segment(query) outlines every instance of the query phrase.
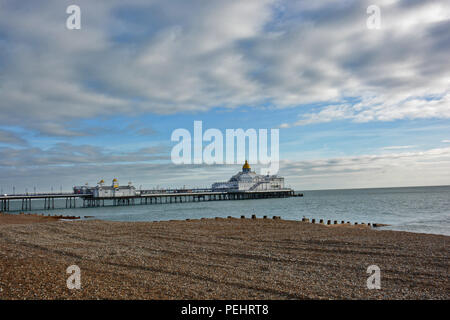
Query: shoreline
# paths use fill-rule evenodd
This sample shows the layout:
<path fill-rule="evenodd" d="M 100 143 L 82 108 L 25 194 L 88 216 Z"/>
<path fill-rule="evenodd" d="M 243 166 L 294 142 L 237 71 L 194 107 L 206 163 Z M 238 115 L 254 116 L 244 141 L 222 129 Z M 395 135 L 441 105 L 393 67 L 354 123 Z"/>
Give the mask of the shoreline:
<path fill-rule="evenodd" d="M 0 299 L 448 299 L 448 236 L 379 230 L 361 226 L 327 226 L 291 220 L 267 219 L 214 218 L 184 221 L 134 222 L 119 222 L 95 220 L 81 220 L 76 223 L 63 223 L 59 221 L 40 223 L 0 225 Z M 75 264 L 81 268 L 81 290 L 69 290 L 66 286 L 67 277 L 66 268 Z M 381 290 L 367 290 L 367 267 L 376 264 L 381 270 Z"/>
<path fill-rule="evenodd" d="M 81 218 L 74 216 L 52 215 L 46 215 L 35 213 L 24 213 L 22 212 L 15 214 L 0 212 L 0 225 L 17 225 L 39 223 L 51 222 L 63 220 L 78 220 Z"/>
<path fill-rule="evenodd" d="M 96 221 L 134 223 L 152 223 L 163 222 L 186 221 L 198 221 L 208 219 L 240 219 L 239 217 L 229 216 L 227 218 L 223 217 L 207 218 L 198 218 L 192 219 L 192 218 L 173 220 L 174 219 L 164 220 L 142 221 L 130 221 L 110 220 L 98 219 L 94 216 L 74 216 L 52 215 L 47 215 L 36 213 L 12 213 L 0 212 L 0 225 L 11 224 L 17 224 L 19 225 L 24 224 L 39 223 L 57 221 Z M 342 223 L 334 224 L 319 223 L 319 222 L 312 223 L 308 217 L 304 222 L 305 217 L 301 220 L 297 220 L 283 219 L 279 216 L 274 216 L 272 217 L 268 217 L 267 220 L 278 219 L 285 221 L 301 222 L 330 227 L 352 227 L 357 229 L 366 228 L 376 231 L 382 231 L 403 232 L 415 234 L 432 235 L 440 235 L 450 237 L 450 236 L 442 233 L 418 232 L 404 230 L 386 229 L 383 227 L 392 227 L 392 225 L 379 223 L 372 223 L 368 224 L 364 223 L 351 223 L 347 222 L 343 224 Z M 251 219 L 251 217 L 245 217 L 245 219 Z M 261 217 L 257 217 L 257 219 L 261 219 Z"/>

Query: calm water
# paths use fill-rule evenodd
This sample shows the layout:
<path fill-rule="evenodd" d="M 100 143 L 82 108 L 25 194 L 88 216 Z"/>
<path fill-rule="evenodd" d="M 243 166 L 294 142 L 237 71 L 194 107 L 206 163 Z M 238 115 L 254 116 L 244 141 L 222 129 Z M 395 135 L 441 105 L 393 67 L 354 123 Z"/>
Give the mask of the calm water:
<path fill-rule="evenodd" d="M 145 221 L 211 217 L 225 217 L 229 215 L 237 217 L 241 215 L 249 216 L 253 214 L 258 216 L 269 215 L 278 215 L 285 219 L 299 220 L 304 216 L 310 218 L 341 221 L 382 223 L 392 225 L 383 229 L 399 230 L 424 233 L 432 233 L 450 235 L 450 185 L 441 187 L 426 187 L 343 190 L 305 191 L 303 198 L 268 199 L 231 201 L 220 201 L 147 205 L 140 205 L 125 207 L 113 207 L 53 210 L 33 210 L 33 212 L 82 216 L 94 216 L 98 219 L 121 221 Z M 32 208 L 44 207 L 39 202 L 35 201 Z M 63 206 L 64 201 L 58 205 Z"/>

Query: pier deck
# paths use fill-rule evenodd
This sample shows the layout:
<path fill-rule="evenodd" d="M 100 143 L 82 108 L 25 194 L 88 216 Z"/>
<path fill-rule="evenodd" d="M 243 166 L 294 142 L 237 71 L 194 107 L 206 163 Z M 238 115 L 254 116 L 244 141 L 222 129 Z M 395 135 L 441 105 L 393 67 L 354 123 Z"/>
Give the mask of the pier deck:
<path fill-rule="evenodd" d="M 269 190 L 257 191 L 215 191 L 207 189 L 199 189 L 190 191 L 182 190 L 140 190 L 139 194 L 131 196 L 113 197 L 95 197 L 91 194 L 58 193 L 15 195 L 4 195 L 0 196 L 0 211 L 17 211 L 44 210 L 70 208 L 77 208 L 77 199 L 82 200 L 82 205 L 78 204 L 80 208 L 92 207 L 134 205 L 144 205 L 170 203 L 231 200 L 263 199 L 270 198 L 281 198 L 297 196 L 301 196 L 301 194 L 295 194 L 292 189 Z M 65 200 L 65 205 L 55 206 L 55 199 Z M 22 202 L 18 205 L 17 203 L 11 207 L 11 202 L 18 202 Z"/>

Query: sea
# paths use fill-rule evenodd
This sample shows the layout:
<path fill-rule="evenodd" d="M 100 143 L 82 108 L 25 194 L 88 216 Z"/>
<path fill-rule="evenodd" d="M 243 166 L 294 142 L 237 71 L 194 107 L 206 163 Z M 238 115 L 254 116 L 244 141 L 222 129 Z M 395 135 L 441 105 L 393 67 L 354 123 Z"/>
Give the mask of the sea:
<path fill-rule="evenodd" d="M 299 190 L 304 196 L 300 197 L 248 200 L 233 200 L 159 204 L 109 207 L 81 208 L 82 202 L 77 202 L 77 208 L 48 210 L 38 209 L 45 207 L 37 200 L 33 202 L 33 212 L 54 215 L 80 216 L 84 219 L 97 219 L 115 221 L 144 221 L 177 220 L 222 217 L 232 216 L 237 217 L 244 215 L 248 217 L 254 214 L 258 217 L 266 216 L 271 217 L 275 215 L 287 220 L 299 220 L 303 218 L 345 221 L 364 223 L 376 223 L 390 225 L 379 229 L 407 231 L 411 232 L 450 235 L 450 186 L 436 186 L 434 187 L 413 187 L 306 191 Z M 65 207 L 65 200 L 56 201 L 54 206 Z M 19 203 L 11 204 L 11 208 L 18 207 Z"/>

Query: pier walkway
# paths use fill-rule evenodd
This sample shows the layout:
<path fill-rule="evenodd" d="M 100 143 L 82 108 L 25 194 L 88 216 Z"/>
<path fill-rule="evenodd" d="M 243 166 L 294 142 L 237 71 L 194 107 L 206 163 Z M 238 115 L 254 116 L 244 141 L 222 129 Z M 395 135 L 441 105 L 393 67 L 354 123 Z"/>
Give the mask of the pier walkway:
<path fill-rule="evenodd" d="M 278 198 L 283 198 L 297 196 L 302 196 L 302 194 L 297 194 L 291 189 L 270 190 L 256 191 L 214 191 L 211 189 L 201 189 L 181 190 L 172 189 L 170 190 L 139 190 L 137 194 L 133 196 L 113 197 L 95 197 L 91 194 L 57 193 L 29 194 L 5 195 L 0 195 L 0 211 L 17 211 L 44 210 L 70 208 L 76 208 L 78 199 L 78 207 L 84 208 L 89 207 L 136 205 L 148 205 L 153 204 L 178 203 L 208 201 L 235 200 Z M 59 200 L 55 207 L 55 199 Z"/>

